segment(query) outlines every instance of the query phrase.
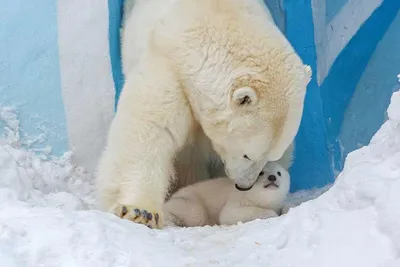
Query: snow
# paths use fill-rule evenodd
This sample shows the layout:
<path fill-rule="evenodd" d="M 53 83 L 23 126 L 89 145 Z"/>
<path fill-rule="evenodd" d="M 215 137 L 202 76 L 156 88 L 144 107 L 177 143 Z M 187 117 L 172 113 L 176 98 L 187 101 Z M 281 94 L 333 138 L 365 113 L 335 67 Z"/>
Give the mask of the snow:
<path fill-rule="evenodd" d="M 0 107 L 0 117 L 7 129 L 6 134 L 0 141 L 0 266 L 10 267 L 35 266 L 86 266 L 174 266 L 260 266 L 355 267 L 400 266 L 400 92 L 395 92 L 388 110 L 389 119 L 374 136 L 369 145 L 349 154 L 343 171 L 332 186 L 310 192 L 299 192 L 289 197 L 288 202 L 299 205 L 289 210 L 288 214 L 268 220 L 259 220 L 228 227 L 167 228 L 163 230 L 155 230 L 120 219 L 113 215 L 96 210 L 93 178 L 80 167 L 71 164 L 69 152 L 60 158 L 52 158 L 47 151 L 34 152 L 22 146 L 24 142 L 19 135 L 18 117 L 12 108 Z"/>

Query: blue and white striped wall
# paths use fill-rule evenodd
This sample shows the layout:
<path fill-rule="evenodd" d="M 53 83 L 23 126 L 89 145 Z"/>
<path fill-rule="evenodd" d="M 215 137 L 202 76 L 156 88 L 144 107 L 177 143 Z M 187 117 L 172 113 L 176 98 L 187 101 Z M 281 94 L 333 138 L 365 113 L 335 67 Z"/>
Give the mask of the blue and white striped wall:
<path fill-rule="evenodd" d="M 297 148 L 295 161 L 291 171 L 293 183 L 292 190 L 308 188 L 315 186 L 322 186 L 333 181 L 336 175 L 342 170 L 345 158 L 349 152 L 369 143 L 370 139 L 384 122 L 390 98 L 397 85 L 396 73 L 400 72 L 399 36 L 400 28 L 400 0 L 284 0 L 286 23 L 285 33 L 305 62 L 313 67 L 314 76 L 308 88 L 303 119 L 296 141 Z"/>
<path fill-rule="evenodd" d="M 107 130 L 112 119 L 124 80 L 121 70 L 119 43 L 119 28 L 121 21 L 123 0 L 40 0 L 36 1 L 16 0 L 0 0 L 0 106 L 13 106 L 18 110 L 21 126 L 21 134 L 33 137 L 41 134 L 47 138 L 41 143 L 35 143 L 33 147 L 51 146 L 54 155 L 60 156 L 65 151 L 72 150 L 76 161 L 92 171 L 105 142 Z M 396 74 L 400 72 L 399 35 L 400 29 L 399 0 L 266 0 L 278 25 L 287 36 L 305 62 L 313 67 L 314 77 L 308 89 L 303 120 L 296 141 L 296 158 L 292 170 L 292 190 L 305 189 L 330 183 L 341 169 L 347 152 L 366 144 L 385 119 L 385 112 L 390 96 L 396 85 Z"/>

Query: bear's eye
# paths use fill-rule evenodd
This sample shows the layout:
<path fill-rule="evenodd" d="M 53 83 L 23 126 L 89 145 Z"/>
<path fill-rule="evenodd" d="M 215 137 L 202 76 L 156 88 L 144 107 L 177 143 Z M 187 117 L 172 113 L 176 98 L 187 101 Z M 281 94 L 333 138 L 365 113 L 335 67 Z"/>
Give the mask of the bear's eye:
<path fill-rule="evenodd" d="M 248 156 L 246 154 L 242 156 L 244 157 L 244 158 L 248 160 L 250 160 Z"/>
<path fill-rule="evenodd" d="M 259 176 L 263 176 L 264 174 L 264 172 L 260 172 L 259 175 Z"/>
<path fill-rule="evenodd" d="M 281 172 L 278 171 L 277 174 L 279 176 L 281 176 Z"/>
<path fill-rule="evenodd" d="M 241 106 L 247 104 L 249 104 L 251 101 L 249 97 L 248 96 L 244 96 L 239 102 L 240 107 Z"/>

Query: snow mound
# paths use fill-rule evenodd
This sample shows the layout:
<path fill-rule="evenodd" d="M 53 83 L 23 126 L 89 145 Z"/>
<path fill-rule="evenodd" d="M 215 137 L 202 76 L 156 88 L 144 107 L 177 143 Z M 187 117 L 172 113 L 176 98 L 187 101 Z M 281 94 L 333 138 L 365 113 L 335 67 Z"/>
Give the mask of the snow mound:
<path fill-rule="evenodd" d="M 289 200 L 300 205 L 290 210 L 288 214 L 268 220 L 257 220 L 248 223 L 227 227 L 171 228 L 161 230 L 152 230 L 95 209 L 93 178 L 79 167 L 71 165 L 69 153 L 58 159 L 45 159 L 32 152 L 22 149 L 18 129 L 18 122 L 13 110 L 0 107 L 0 119 L 4 119 L 7 130 L 6 138 L 0 141 L 0 266 L 12 267 L 33 266 L 69 266 L 156 266 L 262 266 L 355 267 L 400 266 L 400 91 L 393 95 L 388 112 L 389 119 L 375 135 L 368 146 L 355 151 L 348 156 L 344 169 L 332 187 L 311 192 L 300 192 L 291 196 Z"/>

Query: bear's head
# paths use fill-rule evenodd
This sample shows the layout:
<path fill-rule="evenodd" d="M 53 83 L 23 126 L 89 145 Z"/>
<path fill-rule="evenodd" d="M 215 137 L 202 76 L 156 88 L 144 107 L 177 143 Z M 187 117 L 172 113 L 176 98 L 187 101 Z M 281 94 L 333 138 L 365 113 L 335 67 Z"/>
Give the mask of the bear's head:
<path fill-rule="evenodd" d="M 225 104 L 223 110 L 214 107 L 202 108 L 199 120 L 206 134 L 210 139 L 214 148 L 224 162 L 227 175 L 235 182 L 239 190 L 247 190 L 252 187 L 260 171 L 267 162 L 279 160 L 294 139 L 299 127 L 302 115 L 304 98 L 307 84 L 310 78 L 311 72 L 310 67 L 299 64 L 299 68 L 295 71 L 289 69 L 279 72 L 278 68 L 272 69 L 270 74 L 259 75 L 255 74 L 247 74 L 234 80 L 229 88 L 229 92 L 225 96 Z"/>
<path fill-rule="evenodd" d="M 293 141 L 300 125 L 306 88 L 311 78 L 311 68 L 305 65 L 284 36 L 273 22 L 269 13 L 265 10 L 260 1 L 224 1 L 204 1 L 208 4 L 194 4 L 196 1 L 181 1 L 177 8 L 180 18 L 180 24 L 171 18 L 163 20 L 155 39 L 156 47 L 161 47 L 165 54 L 170 60 L 190 104 L 194 116 L 201 126 L 225 164 L 227 175 L 243 190 L 250 189 L 255 182 L 260 172 L 267 162 L 278 160 Z"/>

